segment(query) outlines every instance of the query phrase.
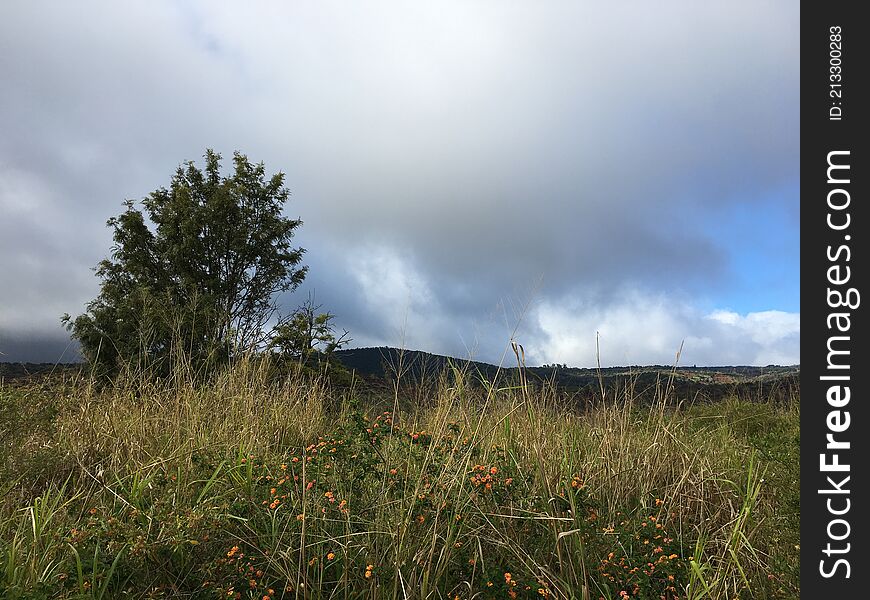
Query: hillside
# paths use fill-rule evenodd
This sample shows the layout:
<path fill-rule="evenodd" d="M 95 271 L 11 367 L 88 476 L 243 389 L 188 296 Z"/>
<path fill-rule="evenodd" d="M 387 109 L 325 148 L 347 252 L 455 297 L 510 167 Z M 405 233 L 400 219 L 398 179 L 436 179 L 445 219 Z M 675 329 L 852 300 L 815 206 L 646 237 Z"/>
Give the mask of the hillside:
<path fill-rule="evenodd" d="M 642 395 L 670 383 L 678 399 L 719 399 L 725 396 L 787 398 L 798 394 L 800 366 L 742 366 L 676 367 L 662 365 L 606 367 L 599 369 L 549 365 L 525 367 L 526 376 L 530 381 L 540 383 L 549 382 L 558 388 L 585 396 L 599 391 L 602 383 L 607 390 L 622 389 L 629 385 Z M 349 369 L 367 377 L 381 379 L 401 370 L 405 379 L 422 380 L 451 366 L 463 369 L 492 381 L 497 377 L 510 380 L 518 375 L 518 366 L 499 367 L 488 363 L 456 358 L 413 350 L 401 350 L 390 347 L 373 347 L 337 351 L 335 357 Z"/>

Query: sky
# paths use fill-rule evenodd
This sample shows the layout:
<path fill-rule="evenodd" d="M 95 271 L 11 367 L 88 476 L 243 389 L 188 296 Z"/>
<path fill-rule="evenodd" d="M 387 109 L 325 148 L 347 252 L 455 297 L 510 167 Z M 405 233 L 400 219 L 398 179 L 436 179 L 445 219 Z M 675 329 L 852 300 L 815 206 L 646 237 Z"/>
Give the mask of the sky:
<path fill-rule="evenodd" d="M 59 321 L 62 313 L 79 314 L 100 289 L 92 268 L 112 250 L 106 220 L 170 181 L 176 167 L 213 149 L 229 160 L 236 149 L 285 177 L 291 195 L 284 214 L 304 221 L 293 241 L 306 249 L 307 281 L 278 303 L 289 312 L 312 294 L 360 346 L 390 345 L 499 363 L 513 338 L 525 348 L 528 364 L 594 365 L 597 338 L 602 365 L 673 364 L 681 347 L 680 365 L 799 364 L 799 6 L 794 1 L 521 2 L 461 0 L 432 3 L 380 2 L 51 2 L 12 0 L 0 4 L 0 360 L 48 362 L 78 360 L 77 350 Z"/>

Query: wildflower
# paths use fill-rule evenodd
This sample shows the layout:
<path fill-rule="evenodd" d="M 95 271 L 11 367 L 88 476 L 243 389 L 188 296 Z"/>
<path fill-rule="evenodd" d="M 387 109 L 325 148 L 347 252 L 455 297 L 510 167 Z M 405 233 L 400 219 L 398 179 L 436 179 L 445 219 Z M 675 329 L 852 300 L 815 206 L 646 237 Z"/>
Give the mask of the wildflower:
<path fill-rule="evenodd" d="M 304 514 L 298 514 L 296 518 L 299 521 L 303 521 L 304 519 Z"/>
<path fill-rule="evenodd" d="M 367 579 L 371 579 L 373 574 L 374 565 L 370 564 L 366 566 L 365 574 L 365 578 Z"/>
<path fill-rule="evenodd" d="M 397 473 L 397 469 L 390 469 L 389 473 L 390 475 L 395 476 Z"/>
<path fill-rule="evenodd" d="M 490 473 L 493 475 L 497 474 L 498 470 L 494 465 L 492 468 L 491 466 Z"/>
<path fill-rule="evenodd" d="M 423 515 L 418 515 L 416 518 L 417 523 L 421 525 L 425 522 L 425 516 Z"/>
<path fill-rule="evenodd" d="M 658 498 L 655 499 L 655 504 L 656 506 L 660 506 L 662 505 L 664 501 L 662 499 Z"/>
<path fill-rule="evenodd" d="M 227 557 L 233 557 L 240 550 L 238 546 L 233 546 L 229 552 L 227 553 Z"/>
<path fill-rule="evenodd" d="M 326 556 L 327 560 L 333 560 L 335 557 L 335 553 L 331 552 L 329 552 Z"/>

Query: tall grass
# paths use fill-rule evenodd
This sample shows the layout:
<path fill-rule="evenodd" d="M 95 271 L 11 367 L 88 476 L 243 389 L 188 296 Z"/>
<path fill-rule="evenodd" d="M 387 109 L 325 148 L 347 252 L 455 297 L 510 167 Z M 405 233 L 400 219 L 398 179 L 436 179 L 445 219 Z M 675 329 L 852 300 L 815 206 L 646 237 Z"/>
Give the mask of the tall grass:
<path fill-rule="evenodd" d="M 534 386 L 522 378 L 487 383 L 454 368 L 414 387 L 397 380 L 390 394 L 372 396 L 362 384 L 336 390 L 325 378 L 293 371 L 278 378 L 268 361 L 244 361 L 206 383 L 183 373 L 163 382 L 130 374 L 101 389 L 85 379 L 40 390 L 23 390 L 0 383 L 3 404 L 42 405 L 51 416 L 45 423 L 3 437 L 10 456 L 1 473 L 6 492 L 0 510 L 0 595 L 68 597 L 445 598 L 527 597 L 568 598 L 767 598 L 796 596 L 795 552 L 767 544 L 784 492 L 766 485 L 766 470 L 779 468 L 754 439 L 717 416 L 717 407 L 687 408 L 676 403 L 667 385 L 642 406 L 629 385 L 584 407 L 551 386 Z M 795 427 L 796 410 L 761 403 L 751 407 L 733 403 L 722 406 L 721 417 L 728 411 Z"/>

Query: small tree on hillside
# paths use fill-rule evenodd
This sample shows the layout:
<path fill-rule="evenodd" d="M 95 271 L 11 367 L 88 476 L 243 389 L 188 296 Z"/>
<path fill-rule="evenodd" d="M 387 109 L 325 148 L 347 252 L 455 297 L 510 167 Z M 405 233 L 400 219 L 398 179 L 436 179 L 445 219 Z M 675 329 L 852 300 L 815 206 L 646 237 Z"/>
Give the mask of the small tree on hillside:
<path fill-rule="evenodd" d="M 220 360 L 263 346 L 271 336 L 270 323 L 281 322 L 275 301 L 277 294 L 295 289 L 304 279 L 308 267 L 298 266 L 305 249 L 292 247 L 291 239 L 302 222 L 281 215 L 289 195 L 282 172 L 267 178 L 263 163 L 253 164 L 241 153 L 234 153 L 234 172 L 228 176 L 220 176 L 221 155 L 209 150 L 205 154 L 205 170 L 199 170 L 191 160 L 179 166 L 168 188 L 159 188 L 141 202 L 142 210 L 129 200 L 123 213 L 107 222 L 113 230 L 112 256 L 100 262 L 95 270 L 102 282 L 99 296 L 88 304 L 85 313 L 72 320 L 68 314 L 63 318 L 89 361 L 111 372 L 126 361 L 169 369 L 169 356 L 176 348 L 195 361 Z"/>
<path fill-rule="evenodd" d="M 336 350 L 351 342 L 348 331 L 344 330 L 342 334 L 338 335 L 333 324 L 334 314 L 327 312 L 319 312 L 323 305 L 315 305 L 313 299 L 310 295 L 308 300 L 304 303 L 285 321 L 279 324 L 275 329 L 275 334 L 270 344 L 271 348 L 286 356 L 306 362 L 313 356 L 320 354 L 328 358 Z"/>

